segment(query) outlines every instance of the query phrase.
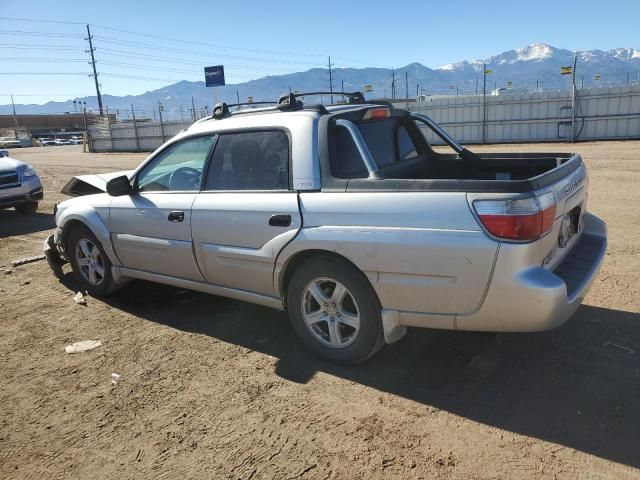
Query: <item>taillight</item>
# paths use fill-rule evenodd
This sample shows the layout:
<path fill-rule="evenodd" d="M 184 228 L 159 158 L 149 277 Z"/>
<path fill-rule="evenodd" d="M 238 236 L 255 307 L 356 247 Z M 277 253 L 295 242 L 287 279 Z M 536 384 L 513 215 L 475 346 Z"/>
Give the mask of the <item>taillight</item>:
<path fill-rule="evenodd" d="M 548 192 L 543 195 L 521 199 L 489 200 L 478 200 L 473 203 L 474 208 L 483 225 L 493 236 L 504 239 L 519 241 L 529 241 L 536 240 L 550 231 L 554 223 L 556 206 L 555 196 L 552 192 Z"/>

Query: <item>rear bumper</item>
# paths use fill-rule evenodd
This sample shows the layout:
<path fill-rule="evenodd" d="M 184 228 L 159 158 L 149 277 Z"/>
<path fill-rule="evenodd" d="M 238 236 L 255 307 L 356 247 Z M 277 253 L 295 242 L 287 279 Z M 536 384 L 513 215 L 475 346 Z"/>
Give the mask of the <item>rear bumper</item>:
<path fill-rule="evenodd" d="M 549 330 L 558 327 L 567 321 L 582 303 L 599 271 L 606 253 L 607 243 L 606 225 L 601 219 L 587 213 L 584 218 L 584 229 L 580 238 L 569 254 L 554 271 L 550 271 L 541 266 L 517 268 L 517 261 L 501 253 L 495 267 L 491 283 L 481 307 L 475 312 L 468 315 L 447 315 L 397 311 L 397 325 L 475 331 L 514 332 L 529 332 Z"/>

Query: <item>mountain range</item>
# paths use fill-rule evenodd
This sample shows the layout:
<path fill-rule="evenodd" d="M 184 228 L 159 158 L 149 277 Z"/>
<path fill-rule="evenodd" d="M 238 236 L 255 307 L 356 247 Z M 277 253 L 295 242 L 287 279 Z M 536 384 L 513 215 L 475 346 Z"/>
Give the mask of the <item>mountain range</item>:
<path fill-rule="evenodd" d="M 395 76 L 395 98 L 413 97 L 418 93 L 429 95 L 483 93 L 483 64 L 490 73 L 486 77 L 487 92 L 499 87 L 510 87 L 522 90 L 561 90 L 570 88 L 570 76 L 560 76 L 560 67 L 573 65 L 574 52 L 538 43 L 483 59 L 455 62 L 433 69 L 416 62 L 394 70 L 383 68 L 339 68 L 332 71 L 334 91 L 362 91 L 365 85 L 371 85 L 373 91 L 365 96 L 374 98 L 392 97 L 392 80 Z M 197 110 L 215 104 L 214 93 L 200 81 L 194 82 L 186 80 L 138 95 L 119 96 L 103 95 L 103 104 L 112 112 L 117 110 L 121 118 L 126 118 L 133 103 L 137 116 L 151 116 L 159 100 L 163 104 L 165 118 L 189 118 L 193 100 Z M 618 48 L 613 50 L 591 50 L 578 52 L 576 75 L 578 87 L 606 86 L 640 82 L 640 49 Z M 238 96 L 244 102 L 250 96 L 256 101 L 277 99 L 281 94 L 290 91 L 321 91 L 329 89 L 328 69 L 315 68 L 306 71 L 260 78 L 246 82 L 218 87 L 216 93 L 219 100 L 234 104 Z M 16 104 L 16 111 L 23 114 L 73 112 L 73 99 L 62 102 L 49 102 L 41 105 L 29 104 Z M 95 96 L 78 99 L 87 102 L 87 108 L 97 111 L 97 100 Z M 0 114 L 11 114 L 11 105 L 0 105 Z"/>

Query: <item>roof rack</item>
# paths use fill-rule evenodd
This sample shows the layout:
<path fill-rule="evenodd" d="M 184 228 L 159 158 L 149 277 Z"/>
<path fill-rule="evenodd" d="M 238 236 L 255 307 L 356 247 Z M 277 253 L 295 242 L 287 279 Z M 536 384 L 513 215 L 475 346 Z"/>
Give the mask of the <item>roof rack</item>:
<path fill-rule="evenodd" d="M 316 92 L 307 92 L 291 93 L 282 95 L 278 100 L 278 104 L 291 104 L 296 101 L 297 98 L 302 97 L 308 96 L 327 95 L 336 95 L 346 97 L 348 98 L 348 104 L 365 104 L 365 98 L 361 92 L 336 92 L 318 91 Z"/>
<path fill-rule="evenodd" d="M 259 101 L 257 102 L 242 102 L 238 103 L 230 104 L 223 102 L 216 104 L 213 109 L 213 113 L 211 117 L 215 119 L 223 118 L 231 114 L 229 108 L 232 107 L 250 106 L 261 105 L 274 105 L 277 103 L 274 101 Z"/>
<path fill-rule="evenodd" d="M 336 95 L 348 98 L 348 104 L 364 104 L 365 100 L 362 92 L 324 92 L 313 92 L 291 93 L 281 95 L 277 101 L 239 102 L 241 103 L 228 104 L 224 102 L 219 103 L 214 106 L 210 119 L 222 119 L 234 114 L 254 113 L 253 109 L 230 111 L 231 107 L 266 105 L 271 105 L 271 108 L 262 108 L 258 112 L 273 111 L 296 111 L 305 108 L 303 102 L 297 99 L 300 97 L 323 95 Z M 307 108 L 312 110 L 316 110 L 323 114 L 329 113 L 322 105 L 313 105 Z"/>
<path fill-rule="evenodd" d="M 241 102 L 239 103 L 229 104 L 222 102 L 215 105 L 211 118 L 216 119 L 221 119 L 231 115 L 232 112 L 228 108 L 233 107 L 263 105 L 272 105 L 272 108 L 259 109 L 260 112 L 273 110 L 286 111 L 301 110 L 303 107 L 303 102 L 293 99 L 293 102 L 282 102 L 282 97 L 277 101 Z M 251 108 L 244 110 L 237 110 L 233 112 L 235 114 L 254 113 Z"/>

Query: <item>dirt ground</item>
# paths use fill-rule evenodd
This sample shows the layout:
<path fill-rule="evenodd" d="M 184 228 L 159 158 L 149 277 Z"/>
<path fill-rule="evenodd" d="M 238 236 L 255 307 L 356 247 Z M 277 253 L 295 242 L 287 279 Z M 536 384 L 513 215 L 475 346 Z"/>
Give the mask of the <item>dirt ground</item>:
<path fill-rule="evenodd" d="M 283 312 L 217 297 L 137 281 L 108 301 L 90 298 L 84 307 L 71 300 L 78 287 L 69 274 L 59 283 L 43 261 L 12 268 L 9 261 L 42 252 L 42 242 L 53 228 L 52 208 L 64 183 L 75 174 L 130 169 L 146 156 L 141 154 L 82 154 L 76 146 L 13 150 L 15 157 L 35 165 L 45 186 L 45 200 L 36 216 L 23 217 L 8 209 L 0 214 L 0 478 L 43 478 L 376 479 L 380 478 L 529 479 L 640 479 L 640 141 L 602 143 L 490 146 L 476 151 L 581 151 L 590 169 L 589 209 L 608 222 L 610 239 L 606 262 L 585 303 L 565 326 L 547 333 L 501 335 L 415 330 L 362 366 L 339 367 L 314 358 L 301 347 Z M 64 346 L 84 339 L 100 339 L 104 346 L 83 354 L 67 355 Z M 112 372 L 121 376 L 113 385 Z"/>

